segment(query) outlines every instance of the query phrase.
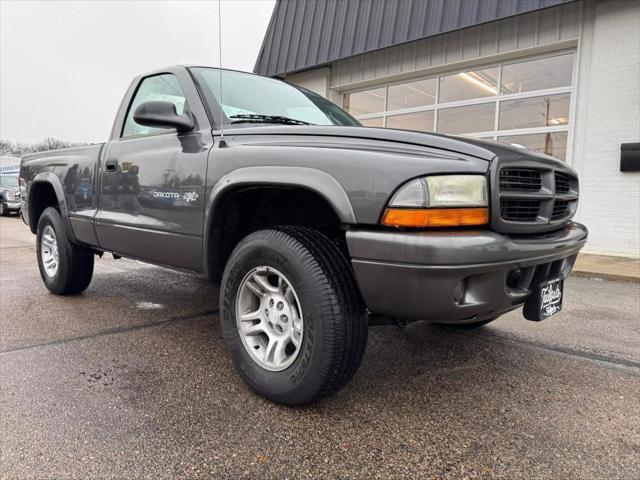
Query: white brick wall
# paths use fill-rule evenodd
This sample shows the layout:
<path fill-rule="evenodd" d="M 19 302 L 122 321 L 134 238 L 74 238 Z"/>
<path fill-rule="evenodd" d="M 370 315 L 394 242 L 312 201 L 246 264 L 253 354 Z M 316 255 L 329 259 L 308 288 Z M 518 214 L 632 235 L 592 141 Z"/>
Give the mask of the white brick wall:
<path fill-rule="evenodd" d="M 591 2 L 585 12 L 584 23 L 579 46 L 579 64 L 573 156 L 573 165 L 579 170 L 581 181 L 581 199 L 577 219 L 587 225 L 590 231 L 590 238 L 585 251 L 640 257 L 640 172 L 624 173 L 619 172 L 620 143 L 640 142 L 640 2 L 627 0 Z"/>

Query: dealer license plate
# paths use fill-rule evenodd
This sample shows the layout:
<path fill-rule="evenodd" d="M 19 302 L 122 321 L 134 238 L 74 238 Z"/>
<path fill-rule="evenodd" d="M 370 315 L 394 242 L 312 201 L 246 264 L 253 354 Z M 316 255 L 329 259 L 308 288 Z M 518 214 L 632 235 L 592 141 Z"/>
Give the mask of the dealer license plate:
<path fill-rule="evenodd" d="M 523 314 L 528 320 L 541 321 L 557 313 L 562 310 L 563 288 L 563 281 L 560 277 L 542 283 L 534 288 L 531 296 L 524 305 Z"/>

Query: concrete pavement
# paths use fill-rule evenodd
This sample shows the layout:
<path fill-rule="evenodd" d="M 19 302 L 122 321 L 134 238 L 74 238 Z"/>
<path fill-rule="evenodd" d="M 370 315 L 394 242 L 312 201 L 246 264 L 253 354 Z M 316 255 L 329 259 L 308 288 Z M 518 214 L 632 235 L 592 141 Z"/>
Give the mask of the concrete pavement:
<path fill-rule="evenodd" d="M 0 218 L 0 477 L 5 478 L 489 478 L 638 478 L 640 467 L 640 422 L 637 400 L 640 396 L 640 285 L 582 278 L 568 279 L 564 312 L 542 323 L 526 322 L 516 311 L 477 331 L 460 331 L 418 322 L 402 330 L 389 326 L 371 328 L 365 360 L 352 383 L 336 395 L 311 408 L 293 409 L 277 406 L 250 393 L 240 381 L 225 354 L 217 318 L 217 288 L 196 276 L 127 260 L 98 259 L 92 285 L 82 296 L 54 297 L 42 286 L 35 259 L 34 238 L 18 218 Z"/>

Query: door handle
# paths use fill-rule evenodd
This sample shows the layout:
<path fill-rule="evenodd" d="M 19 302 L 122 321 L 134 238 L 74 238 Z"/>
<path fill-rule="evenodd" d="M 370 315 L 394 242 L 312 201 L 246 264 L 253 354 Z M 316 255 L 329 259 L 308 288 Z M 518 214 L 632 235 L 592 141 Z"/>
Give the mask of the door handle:
<path fill-rule="evenodd" d="M 114 158 L 110 158 L 112 159 L 108 159 L 105 163 L 105 170 L 108 172 L 116 172 L 118 167 L 118 160 Z"/>

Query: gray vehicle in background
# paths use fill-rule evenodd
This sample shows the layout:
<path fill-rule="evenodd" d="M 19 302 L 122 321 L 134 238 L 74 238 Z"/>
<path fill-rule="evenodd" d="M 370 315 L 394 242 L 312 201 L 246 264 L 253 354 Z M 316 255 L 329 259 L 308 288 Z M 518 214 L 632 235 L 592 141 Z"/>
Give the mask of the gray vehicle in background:
<path fill-rule="evenodd" d="M 563 285 L 587 236 L 587 228 L 571 221 L 578 203 L 578 179 L 575 171 L 558 160 L 520 148 L 460 137 L 363 127 L 345 111 L 316 94 L 281 81 L 239 72 L 199 67 L 169 67 L 137 77 L 125 95 L 107 143 L 26 156 L 21 165 L 22 216 L 37 238 L 37 258 L 43 282 L 53 293 L 63 295 L 83 292 L 91 281 L 95 256 L 105 252 L 202 273 L 220 285 L 220 316 L 226 347 L 241 377 L 255 391 L 275 401 L 290 405 L 309 404 L 341 388 L 354 376 L 364 354 L 369 323 L 421 320 L 477 328 L 520 306 L 529 320 L 541 320 L 561 310 Z"/>
<path fill-rule="evenodd" d="M 6 216 L 12 213 L 19 213 L 20 209 L 20 199 L 17 175 L 4 175 L 0 175 L 0 216 Z"/>

